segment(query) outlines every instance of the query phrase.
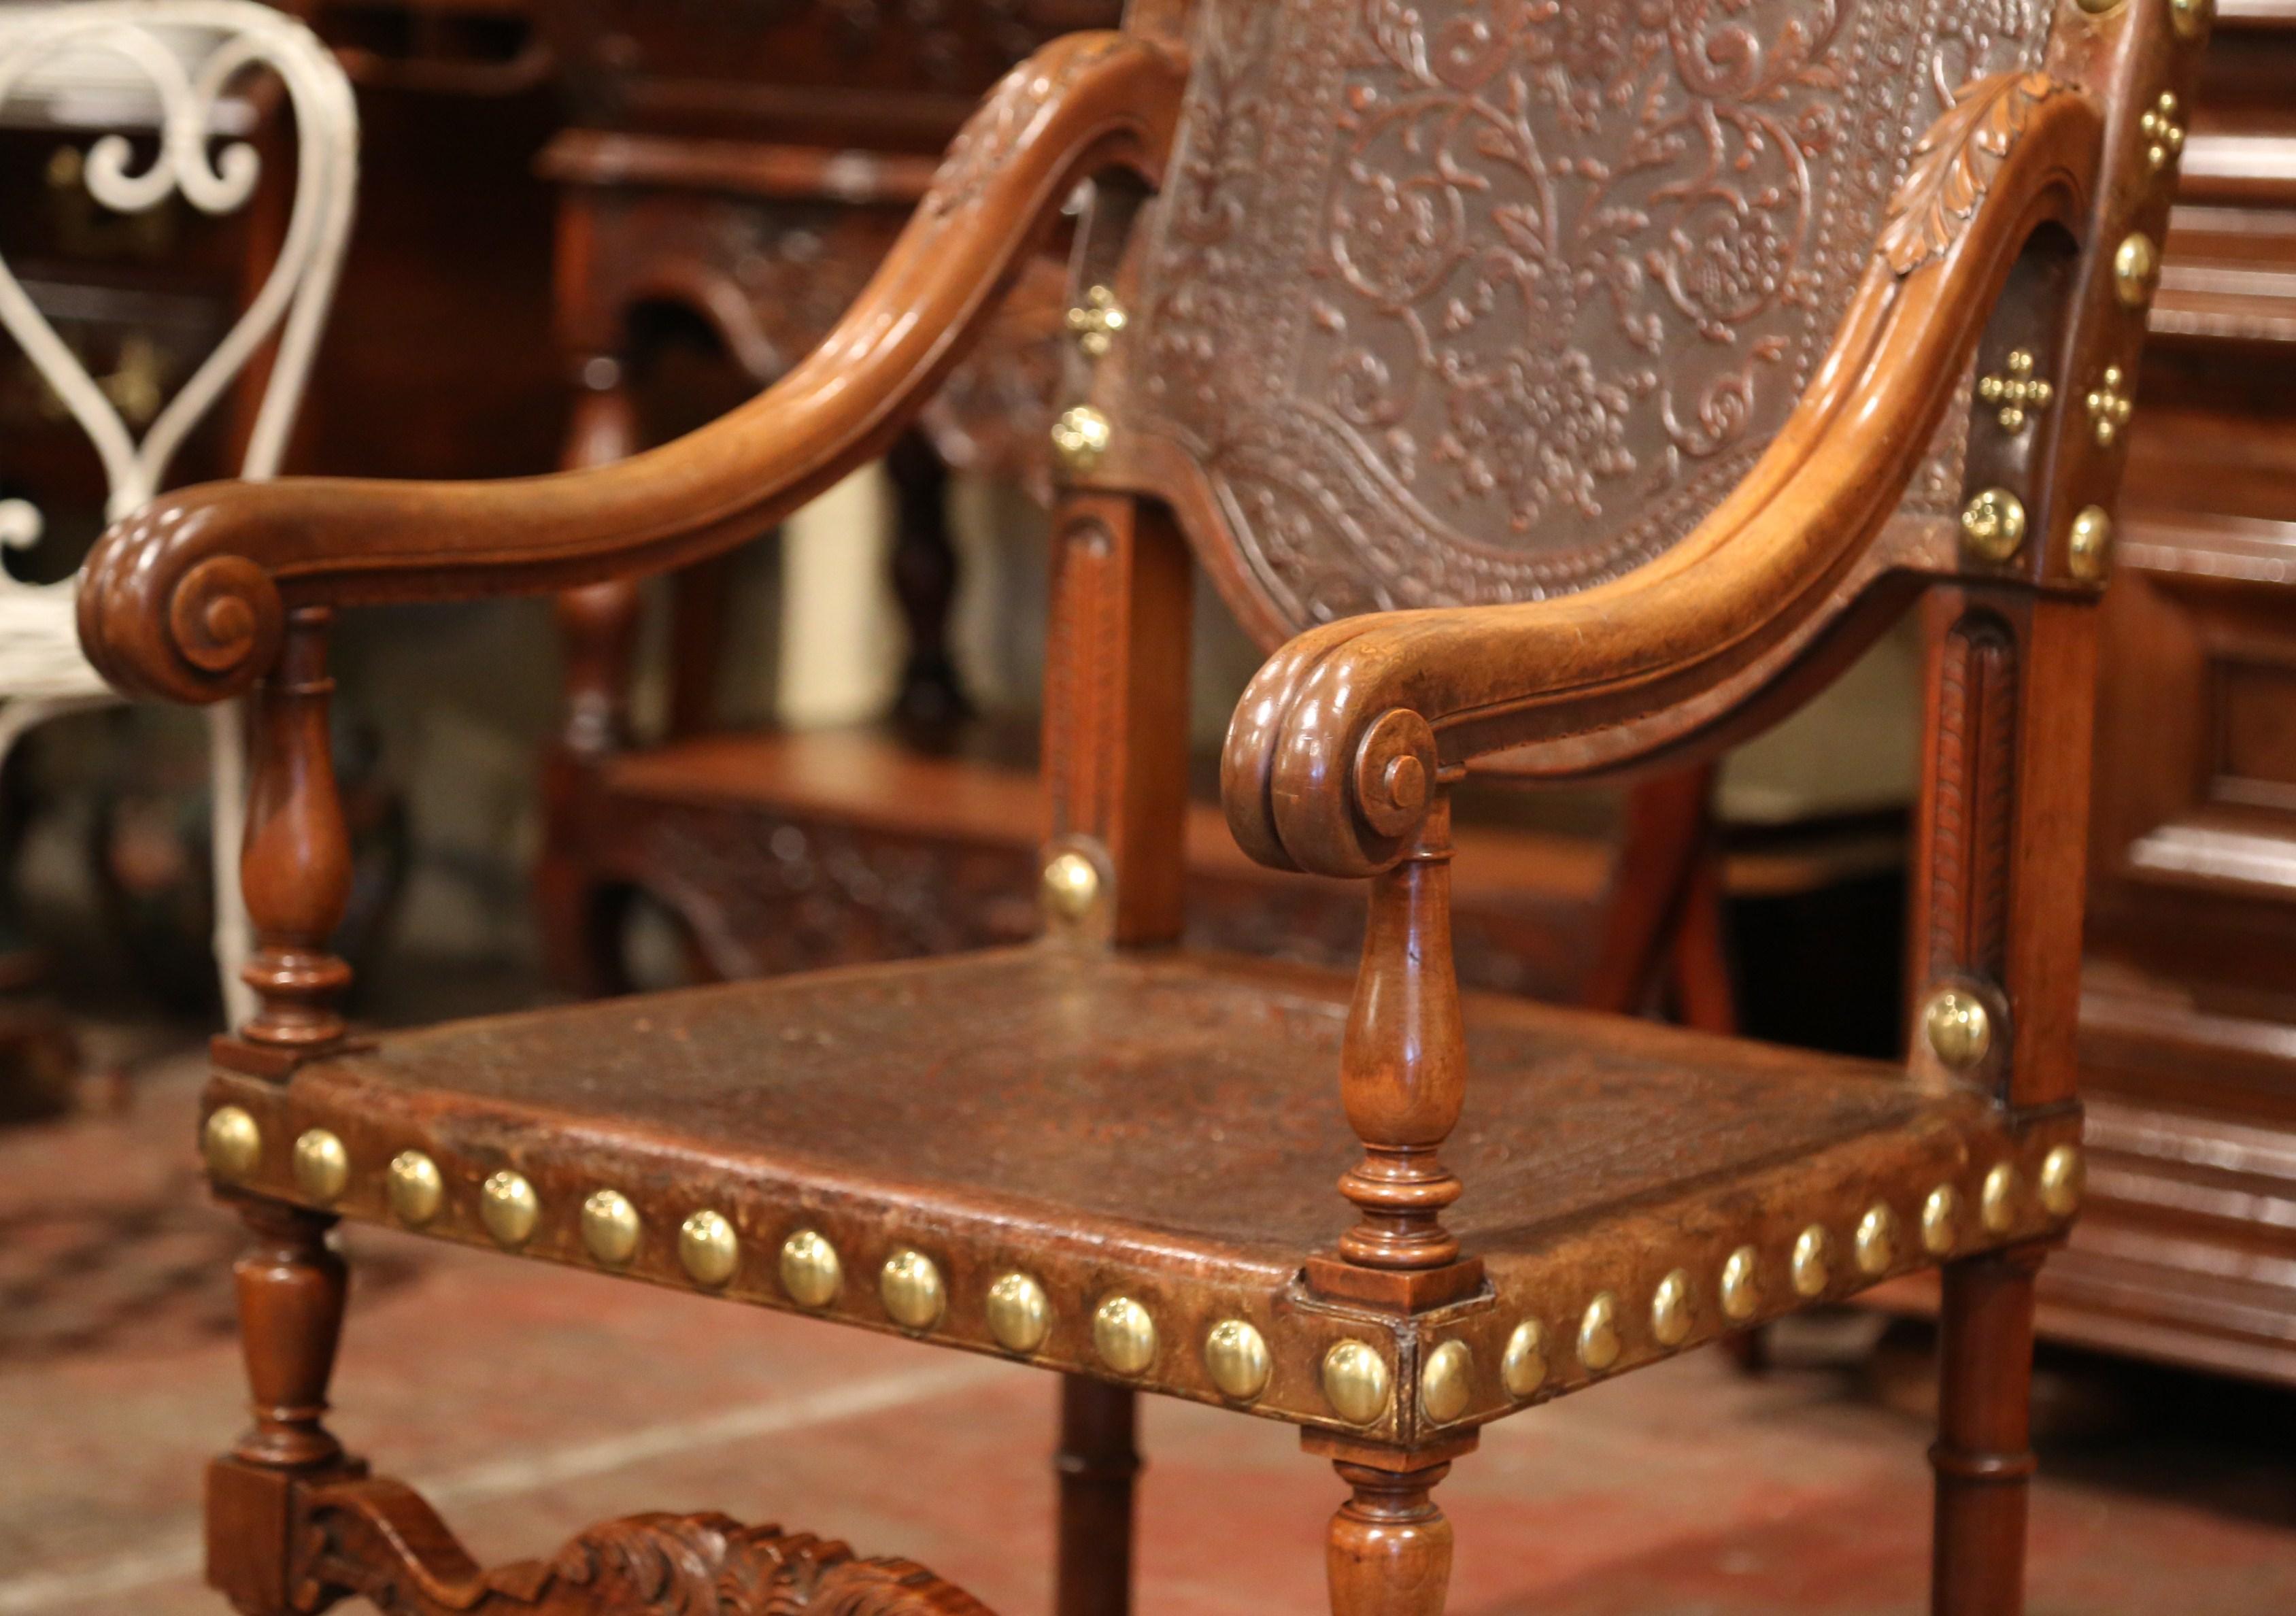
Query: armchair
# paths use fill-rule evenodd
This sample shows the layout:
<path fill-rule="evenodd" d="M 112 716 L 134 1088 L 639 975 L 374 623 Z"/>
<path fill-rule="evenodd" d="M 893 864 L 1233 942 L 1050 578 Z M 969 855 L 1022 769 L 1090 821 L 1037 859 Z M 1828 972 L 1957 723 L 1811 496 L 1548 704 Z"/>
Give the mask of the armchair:
<path fill-rule="evenodd" d="M 2033 1276 L 2082 1193 L 2071 1049 L 2096 598 L 2106 570 L 2119 454 L 2048 405 L 2135 361 L 2171 176 L 2136 137 L 2138 111 L 2185 85 L 2208 22 L 2206 0 L 2072 0 L 1996 37 L 1903 0 L 1541 8 L 1139 0 L 1122 31 L 1068 37 L 1016 70 L 967 126 L 890 259 L 824 346 L 755 403 L 688 439 L 603 470 L 472 487 L 306 482 L 191 489 L 117 527 L 86 567 L 80 619 L 89 655 L 121 685 L 192 701 L 254 691 L 258 740 L 245 865 L 259 1011 L 217 1049 L 201 1134 L 213 1177 L 257 1235 L 239 1276 L 256 1423 L 211 1473 L 211 1575 L 244 1612 L 308 1610 L 356 1593 L 407 1611 L 607 1610 L 609 1590 L 528 1565 L 481 1575 L 419 1501 L 347 1457 L 321 1419 L 345 1284 L 324 1233 L 346 1216 L 1031 1363 L 1064 1375 L 1062 1612 L 1127 1609 L 1133 1396 L 1146 1390 L 1293 1423 L 1345 1485 L 1326 1550 L 1338 1616 L 1439 1612 L 1454 1546 L 1435 1489 L 1488 1423 L 1759 1324 L 1930 1267 L 1944 1271 L 1934 1608 L 1960 1616 L 2021 1608 Z M 326 755 L 326 624 L 340 606 L 568 587 L 689 562 L 754 531 L 902 430 L 1076 180 L 1090 176 L 1075 272 L 1132 311 L 1123 338 L 1070 373 L 1048 660 L 1044 939 L 1022 948 L 562 1008 L 367 1039 L 345 1029 L 325 938 L 342 901 L 342 838 Z M 1450 955 L 1447 791 L 1475 770 L 1564 780 L 1694 760 L 1801 699 L 1916 598 L 1931 636 L 1913 1044 L 1902 1066 L 1845 1060 L 1459 992 Z M 1367 882 L 1371 924 L 1354 979 L 1177 948 L 1189 546 L 1274 654 L 1237 710 L 1223 764 L 1228 822 L 1258 859 Z M 764 1612 L 761 1539 L 717 1529 L 672 1580 Z"/>

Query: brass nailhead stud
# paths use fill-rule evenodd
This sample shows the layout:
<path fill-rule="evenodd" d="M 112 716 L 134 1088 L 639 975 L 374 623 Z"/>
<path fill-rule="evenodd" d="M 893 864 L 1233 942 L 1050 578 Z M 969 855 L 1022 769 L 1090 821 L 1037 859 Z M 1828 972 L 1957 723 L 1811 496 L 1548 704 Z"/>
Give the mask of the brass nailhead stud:
<path fill-rule="evenodd" d="M 262 1144 L 260 1130 L 250 1112 L 235 1105 L 224 1105 L 209 1114 L 201 1128 L 201 1153 L 209 1171 L 219 1177 L 242 1178 L 252 1173 L 259 1164 Z"/>
<path fill-rule="evenodd" d="M 946 1306 L 946 1292 L 939 1271 L 931 1259 L 913 1250 L 902 1250 L 889 1257 L 880 1273 L 880 1295 L 888 1313 L 897 1324 L 911 1331 L 927 1331 L 940 1320 Z"/>
<path fill-rule="evenodd" d="M 2060 1144 L 2051 1149 L 2044 1158 L 2039 1178 L 2039 1194 L 2043 1205 L 2051 1215 L 2060 1218 L 2070 1217 L 2079 1206 L 2085 1185 L 2085 1168 L 2080 1150 L 2072 1144 Z"/>
<path fill-rule="evenodd" d="M 2141 308 L 2152 295 L 2159 273 L 2159 252 L 2150 237 L 2140 232 L 2128 234 L 2116 250 L 2113 261 L 2116 293 L 2124 306 Z"/>
<path fill-rule="evenodd" d="M 480 1202 L 481 1221 L 492 1238 L 505 1250 L 517 1250 L 530 1238 L 539 1220 L 539 1202 L 532 1185 L 521 1174 L 506 1169 L 494 1172 L 481 1185 Z"/>
<path fill-rule="evenodd" d="M 1261 1333 L 1246 1320 L 1228 1319 L 1216 1325 L 1207 1337 L 1203 1357 L 1208 1374 L 1222 1395 L 1239 1403 L 1256 1400 L 1265 1390 L 1272 1373 L 1272 1359 Z"/>
<path fill-rule="evenodd" d="M 2017 496 L 2005 488 L 1994 488 L 1982 490 L 1971 500 L 1961 516 L 1961 528 L 1969 550 L 1987 560 L 2001 563 L 2012 559 L 2021 547 L 2027 529 L 2027 513 Z"/>
<path fill-rule="evenodd" d="M 1050 433 L 1057 461 L 1067 473 L 1073 476 L 1086 475 L 1096 466 L 1112 440 L 1112 428 L 1106 415 L 1089 405 L 1079 405 L 1068 409 L 1054 424 Z"/>
<path fill-rule="evenodd" d="M 2183 151 L 2187 131 L 2179 118 L 2180 105 L 2175 94 L 2164 91 L 2158 98 L 2153 108 L 2147 110 L 2140 119 L 2140 130 L 2148 142 L 2146 156 L 2149 168 L 2155 171 L 2162 169 Z"/>
<path fill-rule="evenodd" d="M 1895 1259 L 1897 1246 L 1897 1218 L 1888 1205 L 1877 1203 L 1866 1210 L 1854 1234 L 1853 1254 L 1859 1272 L 1868 1277 L 1876 1277 L 1885 1272 Z"/>
<path fill-rule="evenodd" d="M 1158 1349 L 1158 1333 L 1152 1318 L 1145 1307 L 1133 1298 L 1119 1295 L 1107 1298 L 1095 1311 L 1093 1322 L 1093 1338 L 1096 1352 L 1107 1366 L 1119 1374 L 1132 1375 L 1143 1373 L 1152 1364 Z"/>
<path fill-rule="evenodd" d="M 1061 920 L 1072 923 L 1081 922 L 1091 913 L 1098 898 L 1101 883 L 1098 868 L 1083 854 L 1071 850 L 1060 853 L 1046 863 L 1041 880 L 1043 899 L 1049 911 Z"/>
<path fill-rule="evenodd" d="M 2098 582 L 2105 577 L 2109 566 L 2112 529 L 2111 519 L 2101 507 L 2091 505 L 2077 514 L 2068 537 L 2067 568 L 2073 577 L 2084 582 Z"/>
<path fill-rule="evenodd" d="M 2197 40 L 2205 34 L 2214 16 L 2216 0 L 2170 0 L 2170 12 L 2174 29 L 2179 37 L 2188 42 Z"/>
<path fill-rule="evenodd" d="M 1471 1398 L 1472 1376 L 1472 1353 L 1465 1342 L 1452 1339 L 1436 1347 L 1427 1358 L 1422 1369 L 1420 1399 L 1422 1412 L 1430 1423 L 1439 1425 L 1452 1423 L 1466 1411 Z"/>
<path fill-rule="evenodd" d="M 2005 357 L 2005 373 L 1989 373 L 1979 379 L 1978 394 L 1984 402 L 1998 406 L 1997 420 L 2003 431 L 2013 433 L 2022 431 L 2030 414 L 2046 410 L 2054 400 L 2054 389 L 2049 381 L 2033 376 L 2037 360 L 2031 351 L 2019 348 Z"/>
<path fill-rule="evenodd" d="M 1363 1341 L 1349 1339 L 1334 1343 L 1323 1360 L 1321 1378 L 1327 1401 L 1342 1418 L 1356 1425 L 1367 1425 L 1381 1418 L 1390 1401 L 1390 1376 L 1387 1365 L 1375 1349 Z"/>
<path fill-rule="evenodd" d="M 1125 329 L 1128 318 L 1111 289 L 1103 284 L 1088 288 L 1084 305 L 1069 308 L 1065 322 L 1083 354 L 1095 359 L 1105 356 L 1112 349 L 1114 338 Z"/>
<path fill-rule="evenodd" d="M 387 1195 L 393 1213 L 409 1227 L 423 1227 L 436 1216 L 443 1202 L 444 1189 L 443 1177 L 433 1161 L 421 1151 L 406 1150 L 395 1156 L 387 1168 Z"/>
<path fill-rule="evenodd" d="M 2122 390 L 2127 379 L 2124 371 L 2116 365 L 2103 370 L 2097 388 L 2088 392 L 2084 402 L 2091 418 L 2094 439 L 2100 447 L 2110 447 L 2133 416 L 2133 399 Z"/>
<path fill-rule="evenodd" d="M 841 1263 L 834 1248 L 825 1237 L 808 1228 L 791 1235 L 783 1244 L 779 1259 L 779 1275 L 783 1291 L 800 1306 L 811 1308 L 824 1307 L 834 1299 L 841 1286 Z"/>
<path fill-rule="evenodd" d="M 1960 1210 L 1958 1194 L 1951 1185 L 1939 1185 L 1931 1192 L 1924 1203 L 1921 1219 L 1921 1236 L 1924 1250 L 1932 1256 L 1943 1257 L 1950 1253 L 1957 1243 Z"/>
<path fill-rule="evenodd" d="M 1812 1225 L 1804 1229 L 1797 1238 L 1791 1255 L 1790 1270 L 1794 1291 L 1803 1298 L 1815 1298 L 1825 1291 L 1829 1277 L 1829 1238 L 1823 1226 Z"/>
<path fill-rule="evenodd" d="M 1665 1347 L 1677 1346 L 1687 1337 L 1691 1325 L 1690 1279 L 1686 1271 L 1678 1268 L 1666 1275 L 1654 1292 L 1651 1307 L 1651 1325 L 1654 1337 Z"/>
<path fill-rule="evenodd" d="M 1758 1254 L 1753 1247 L 1746 1244 L 1734 1250 L 1725 1262 L 1718 1287 L 1723 1311 L 1731 1320 L 1742 1323 L 1754 1316 L 1759 1307 Z"/>
<path fill-rule="evenodd" d="M 1523 1399 L 1534 1394 L 1546 1381 L 1547 1372 L 1543 1326 L 1537 1321 L 1525 1320 L 1513 1331 L 1505 1348 L 1501 1366 L 1502 1382 L 1511 1396 Z"/>
<path fill-rule="evenodd" d="M 324 1204 L 332 1204 L 346 1191 L 349 1177 L 348 1154 L 340 1138 L 326 1129 L 312 1128 L 299 1136 L 293 1147 L 291 1167 L 296 1184 L 308 1197 Z"/>
<path fill-rule="evenodd" d="M 610 1188 L 600 1188 L 585 1200 L 580 1215 L 580 1229 L 586 1249 L 595 1261 L 609 1267 L 622 1268 L 636 1256 L 641 1233 L 641 1220 L 633 1204 L 623 1195 Z"/>
<path fill-rule="evenodd" d="M 1991 1168 L 1983 1181 L 1980 1196 L 1980 1217 L 1985 1229 L 1996 1235 L 2006 1234 L 2014 1224 L 2019 1185 L 2015 1169 L 2006 1161 Z"/>
<path fill-rule="evenodd" d="M 1000 1346 L 1015 1353 L 1031 1353 L 1042 1345 L 1049 1333 L 1052 1319 L 1051 1305 L 1042 1284 L 1027 1274 L 1013 1272 L 1004 1275 L 990 1288 L 986 1298 L 986 1312 L 990 1332 Z"/>
<path fill-rule="evenodd" d="M 1969 1069 L 1981 1061 L 1988 1051 L 1992 1037 L 1989 1014 L 1982 1002 L 1971 993 L 1946 987 L 1931 995 L 1923 1013 L 1923 1027 L 1931 1049 L 1944 1064 L 1957 1070 Z"/>
<path fill-rule="evenodd" d="M 678 1253 L 681 1264 L 695 1283 L 714 1289 L 731 1281 L 739 1263 L 739 1239 L 730 1221 L 717 1210 L 704 1209 L 690 1214 L 681 1225 L 678 1239 Z"/>
<path fill-rule="evenodd" d="M 1578 1358 L 1587 1369 L 1599 1372 L 1614 1365 L 1620 1355 L 1621 1345 L 1616 1326 L 1616 1297 L 1608 1292 L 1600 1294 L 1589 1303 L 1582 1317 L 1577 1341 Z"/>
<path fill-rule="evenodd" d="M 2081 9 L 2089 14 L 2100 16 L 2106 15 L 2119 9 L 2125 0 L 2079 0 Z"/>

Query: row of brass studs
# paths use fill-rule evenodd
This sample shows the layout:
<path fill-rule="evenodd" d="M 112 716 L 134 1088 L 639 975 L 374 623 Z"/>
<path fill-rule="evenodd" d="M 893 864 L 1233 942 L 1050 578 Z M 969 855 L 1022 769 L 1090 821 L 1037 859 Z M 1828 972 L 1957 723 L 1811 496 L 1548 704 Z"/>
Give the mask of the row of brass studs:
<path fill-rule="evenodd" d="M 1350 1337 L 1327 1350 L 1319 1375 L 1326 1399 L 1340 1417 L 1361 1426 L 1375 1423 L 1388 1409 L 1392 1382 L 1386 1361 L 1372 1344 Z M 1250 1404 L 1266 1390 L 1273 1363 L 1262 1333 L 1244 1319 L 1219 1320 L 1208 1333 L 1202 1353 L 1206 1373 L 1225 1398 Z M 922 1253 L 903 1247 L 880 1268 L 879 1294 L 890 1317 L 906 1330 L 929 1332 L 947 1315 L 947 1290 L 938 1265 Z M 1052 1302 L 1039 1281 L 1017 1270 L 1003 1274 L 988 1291 L 984 1308 L 992 1337 L 1009 1352 L 1031 1354 L 1050 1336 Z M 1160 1338 L 1154 1318 L 1142 1302 L 1121 1294 L 1104 1299 L 1092 1317 L 1094 1349 L 1108 1369 L 1128 1377 L 1143 1374 L 1156 1358 Z M 777 1267 L 783 1292 L 808 1310 L 826 1307 L 842 1290 L 843 1265 L 833 1245 L 816 1230 L 800 1228 L 782 1243 Z M 676 1246 L 681 1265 L 698 1284 L 717 1289 L 729 1283 L 740 1267 L 739 1237 L 723 1213 L 702 1209 L 683 1220 Z M 626 1195 L 603 1187 L 585 1199 L 578 1221 L 585 1249 L 608 1268 L 624 1268 L 637 1252 L 643 1221 Z M 492 1238 L 507 1251 L 523 1247 L 539 1225 L 540 1200 L 524 1176 L 505 1169 L 491 1174 L 480 1187 L 480 1218 Z M 1463 1341 L 1437 1345 L 1422 1368 L 1421 1410 L 1432 1423 L 1447 1423 L 1464 1412 L 1472 1396 L 1472 1355 Z M 409 1149 L 393 1158 L 387 1169 L 387 1195 L 394 1214 L 411 1227 L 428 1225 L 444 1204 L 444 1177 L 429 1155 Z M 324 1205 L 338 1201 L 349 1184 L 348 1152 L 332 1131 L 313 1128 L 296 1139 L 291 1171 L 302 1192 Z M 243 1178 L 260 1161 L 260 1130 L 244 1109 L 228 1105 L 209 1115 L 202 1133 L 208 1163 L 221 1177 Z M 1616 1293 L 1603 1292 L 1584 1310 L 1575 1345 L 1580 1364 L 1596 1374 L 1613 1366 L 1622 1354 Z M 1524 1320 L 1511 1335 L 1500 1364 L 1503 1385 L 1518 1400 L 1534 1394 L 1548 1376 L 1546 1345 L 1538 1322 Z M 1679 1267 L 1660 1280 L 1648 1307 L 1652 1336 L 1669 1349 L 1686 1341 L 1693 1324 L 1693 1276 Z M 1878 1202 L 1862 1216 L 1850 1242 L 1857 1269 L 1877 1278 L 1896 1261 L 1899 1230 L 1895 1211 Z M 1731 1251 L 1717 1279 L 1723 1316 L 1742 1325 L 1759 1310 L 1758 1251 L 1748 1244 Z M 2041 1202 L 2053 1216 L 2069 1217 L 2080 1201 L 2083 1169 L 2078 1147 L 2061 1144 L 2046 1155 L 2038 1185 Z M 1831 1283 L 1832 1238 L 1823 1225 L 1812 1224 L 1796 1237 L 1788 1268 L 1797 1295 L 1817 1298 Z M 1920 1221 L 1921 1244 L 1932 1257 L 1948 1257 L 1959 1241 L 1960 1198 L 1953 1185 L 1939 1185 L 1925 1200 Z M 1980 1194 L 1980 1218 L 1989 1234 L 2005 1235 L 2013 1226 L 2021 1187 L 2014 1166 L 2002 1161 L 1988 1171 Z"/>
<path fill-rule="evenodd" d="M 1534 1319 L 1520 1323 L 1508 1339 L 1500 1366 L 1502 1383 L 1518 1401 L 1537 1393 L 1549 1374 L 1548 1347 L 1543 1326 Z M 1603 1291 L 1583 1311 L 1575 1343 L 1576 1356 L 1584 1368 L 1598 1374 L 1616 1365 L 1622 1354 L 1617 1293 Z M 1449 1342 L 1431 1357 L 1421 1400 L 1431 1420 L 1439 1423 L 1464 1411 L 1468 1395 L 1464 1376 L 1469 1362 L 1464 1343 Z M 1898 1216 L 1886 1203 L 1876 1202 L 1865 1212 L 1851 1235 L 1851 1256 L 1858 1274 L 1870 1280 L 1882 1276 L 1897 1261 L 1900 1235 Z M 1651 1335 L 1669 1349 L 1686 1341 L 1693 1327 L 1693 1279 L 1687 1269 L 1668 1273 L 1653 1290 L 1649 1307 Z M 1759 1309 L 1759 1252 L 1750 1244 L 1732 1251 L 1717 1277 L 1717 1293 L 1721 1313 L 1735 1325 L 1751 1322 Z M 1832 1283 L 1833 1239 L 1823 1225 L 1812 1224 L 1798 1234 L 1789 1256 L 1789 1276 L 1795 1294 L 1808 1300 L 1821 1296 Z M 2060 1144 L 2046 1153 L 2042 1165 L 2038 1193 L 2044 1209 L 2058 1218 L 2071 1216 L 2082 1195 L 2084 1169 L 2079 1147 Z M 1960 1242 L 1961 1195 L 1952 1185 L 1940 1183 L 1925 1199 L 1918 1225 L 1921 1245 L 1931 1258 L 1948 1258 Z M 1985 1231 L 1998 1237 L 2013 1229 L 2023 1187 L 2015 1166 L 2003 1161 L 1988 1171 L 1980 1188 L 1979 1215 Z M 1460 1349 L 1448 1368 L 1461 1378 L 1456 1390 L 1435 1390 L 1436 1361 L 1450 1346 Z"/>
<path fill-rule="evenodd" d="M 1272 1376 L 1272 1358 L 1262 1333 L 1247 1320 L 1229 1318 L 1213 1325 L 1202 1349 L 1205 1371 L 1222 1395 L 1241 1404 L 1262 1396 Z M 879 1273 L 879 1297 L 895 1324 L 917 1333 L 932 1330 L 947 1315 L 947 1293 L 939 1266 L 922 1253 L 904 1247 L 888 1258 Z M 1008 1352 L 1031 1354 L 1048 1338 L 1054 1313 L 1043 1284 L 1029 1275 L 1014 1270 L 1001 1276 L 987 1292 L 984 1308 L 991 1335 Z M 1108 1369 L 1128 1377 L 1144 1373 L 1156 1358 L 1160 1338 L 1153 1317 L 1141 1301 L 1121 1294 L 1104 1299 L 1091 1319 L 1095 1349 Z M 827 1307 L 843 1289 L 843 1263 L 829 1239 L 809 1227 L 791 1234 L 780 1247 L 777 1267 L 782 1290 L 798 1306 L 814 1310 Z M 679 1228 L 676 1249 L 681 1266 L 696 1284 L 714 1290 L 730 1283 L 741 1265 L 740 1238 L 724 1213 L 705 1209 L 688 1215 Z M 644 1225 L 627 1195 L 602 1187 L 584 1200 L 578 1222 L 585 1251 L 603 1267 L 625 1268 L 636 1256 Z M 540 1198 L 524 1175 L 504 1169 L 489 1175 L 480 1189 L 480 1221 L 498 1245 L 514 1251 L 529 1243 L 541 1221 Z M 395 1217 L 412 1228 L 428 1226 L 445 1205 L 445 1179 L 435 1161 L 422 1151 L 406 1150 L 386 1167 L 386 1197 Z M 350 1159 L 340 1139 L 328 1129 L 312 1128 L 297 1137 L 291 1169 L 299 1189 L 320 1204 L 333 1204 L 350 1185 Z M 259 1128 L 244 1108 L 226 1105 L 209 1116 L 201 1136 L 208 1164 L 220 1177 L 244 1178 L 258 1168 L 262 1152 Z M 1357 1423 L 1377 1419 L 1387 1401 L 1387 1366 L 1366 1344 L 1354 1341 L 1368 1363 L 1349 1353 L 1325 1378 L 1334 1406 L 1345 1411 L 1371 1407 Z"/>

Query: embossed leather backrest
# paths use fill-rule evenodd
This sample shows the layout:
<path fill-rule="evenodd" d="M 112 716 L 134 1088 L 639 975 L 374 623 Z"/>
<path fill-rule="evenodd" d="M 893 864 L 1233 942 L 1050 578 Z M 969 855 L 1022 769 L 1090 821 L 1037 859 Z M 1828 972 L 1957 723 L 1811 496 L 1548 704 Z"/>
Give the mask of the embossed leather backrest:
<path fill-rule="evenodd" d="M 1108 477 L 1172 498 L 1240 616 L 1264 640 L 1365 610 L 1522 600 L 1584 588 L 1659 554 L 1716 504 L 1776 432 L 1833 338 L 1915 140 L 1969 78 L 2041 61 L 2051 8 L 2030 0 L 1201 0 L 1190 105 L 1168 187 L 1143 219 L 1130 327 L 1094 395 L 1116 424 Z M 1940 521 L 1956 504 L 1962 411 L 1955 411 L 1908 508 Z"/>

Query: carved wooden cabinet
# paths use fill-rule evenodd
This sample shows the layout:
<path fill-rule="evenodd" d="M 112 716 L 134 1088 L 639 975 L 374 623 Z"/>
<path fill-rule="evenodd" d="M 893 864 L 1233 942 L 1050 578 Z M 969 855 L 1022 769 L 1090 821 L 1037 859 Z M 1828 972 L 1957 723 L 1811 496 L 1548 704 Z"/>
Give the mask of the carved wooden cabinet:
<path fill-rule="evenodd" d="M 2131 459 L 2113 587 L 2106 595 L 2082 1038 L 2094 1197 L 2068 1252 L 2044 1279 L 2045 1325 L 2064 1338 L 2284 1381 L 2296 1381 L 2296 4 L 2287 0 L 2226 0 L 2195 104 L 2155 110 L 2154 135 L 2184 145 L 2182 182 L 2133 412 L 2122 407 L 2131 387 L 2107 377 L 2070 404 L 2088 431 L 2126 430 Z"/>

